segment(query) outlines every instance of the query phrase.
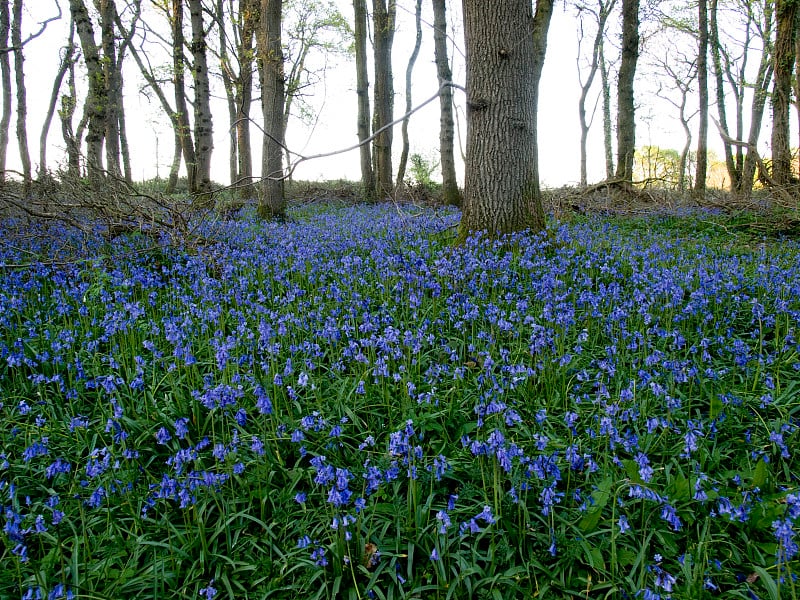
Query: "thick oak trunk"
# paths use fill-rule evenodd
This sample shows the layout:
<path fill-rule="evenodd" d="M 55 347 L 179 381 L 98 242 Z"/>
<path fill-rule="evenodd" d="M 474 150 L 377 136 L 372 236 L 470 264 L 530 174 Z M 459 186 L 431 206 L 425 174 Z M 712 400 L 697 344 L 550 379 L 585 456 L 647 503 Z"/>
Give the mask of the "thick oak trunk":
<path fill-rule="evenodd" d="M 467 142 L 464 204 L 461 223 L 461 237 L 473 231 L 487 231 L 491 237 L 522 230 L 544 228 L 544 219 L 537 182 L 536 151 L 536 45 L 534 39 L 534 17 L 530 0 L 510 0 L 488 3 L 483 0 L 463 0 L 466 53 L 467 117 Z"/>

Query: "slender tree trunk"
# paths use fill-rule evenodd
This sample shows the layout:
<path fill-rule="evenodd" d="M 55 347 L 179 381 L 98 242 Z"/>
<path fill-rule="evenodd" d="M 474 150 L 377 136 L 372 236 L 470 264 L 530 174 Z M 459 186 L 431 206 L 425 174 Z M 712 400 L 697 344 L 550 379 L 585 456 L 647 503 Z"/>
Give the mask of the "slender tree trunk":
<path fill-rule="evenodd" d="M 690 151 L 692 139 L 692 132 L 689 126 L 689 120 L 686 115 L 686 109 L 688 90 L 688 84 L 687 87 L 681 90 L 682 94 L 682 98 L 680 106 L 680 120 L 685 136 L 685 142 L 680 157 L 679 169 L 678 188 L 682 194 L 686 189 L 686 175 L 688 156 Z M 697 172 L 699 178 L 699 169 Z"/>
<path fill-rule="evenodd" d="M 237 118 L 236 101 L 236 88 L 235 77 L 230 60 L 227 41 L 228 37 L 225 26 L 226 22 L 224 7 L 224 0 L 216 0 L 215 7 L 215 20 L 217 24 L 219 36 L 218 42 L 219 50 L 220 72 L 226 97 L 229 121 L 228 135 L 229 139 L 229 182 L 233 185 L 237 184 L 239 178 L 238 173 L 238 141 L 236 123 Z M 235 16 L 231 14 L 231 20 L 235 20 Z"/>
<path fill-rule="evenodd" d="M 77 101 L 77 96 L 75 80 L 75 62 L 78 57 L 73 57 L 69 64 L 68 71 L 68 85 L 69 93 L 61 96 L 61 107 L 59 111 L 59 116 L 61 123 L 62 135 L 67 153 L 67 163 L 68 175 L 74 179 L 80 176 L 80 142 L 76 139 L 72 123 Z M 71 21 L 68 43 L 69 47 L 75 48 L 74 40 L 75 28 L 74 21 Z"/>
<path fill-rule="evenodd" d="M 724 83 L 718 23 L 718 0 L 710 0 L 710 24 L 709 41 L 714 69 L 716 100 L 720 125 L 725 132 L 729 133 L 725 100 Z M 731 190 L 738 189 L 741 173 L 737 169 L 735 164 L 731 144 L 724 142 L 725 163 L 731 184 Z"/>
<path fill-rule="evenodd" d="M 134 10 L 129 29 L 126 33 L 120 21 L 118 12 L 114 10 L 114 23 L 122 36 L 119 46 L 115 75 L 118 92 L 119 142 L 123 168 L 123 173 L 126 181 L 132 184 L 133 178 L 129 145 L 127 133 L 127 124 L 124 105 L 124 83 L 123 68 L 126 52 L 133 48 L 132 41 L 141 13 L 141 0 L 134 0 L 127 5 L 132 6 Z"/>
<path fill-rule="evenodd" d="M 188 120 L 184 123 L 180 117 L 180 112 L 172 107 L 160 83 L 143 61 L 135 45 L 130 43 L 134 30 L 125 33 L 124 28 L 119 20 L 117 20 L 117 27 L 125 35 L 126 43 L 123 49 L 129 49 L 143 77 L 158 99 L 173 128 L 175 146 L 173 162 L 171 164 L 166 186 L 165 193 L 169 194 L 174 193 L 178 182 L 181 158 L 184 151 L 184 133 L 188 133 Z M 120 137 L 127 178 L 130 167 L 127 146 L 127 136 L 124 136 L 124 114 L 121 114 Z M 179 78 L 175 71 L 173 77 L 176 98 L 181 97 L 185 100 L 185 95 L 178 89 L 183 87 L 182 73 Z M 188 146 L 189 154 L 193 157 L 193 147 L 190 140 Z M 173 62 L 173 66 L 179 63 L 183 65 L 182 60 Z M 187 166 L 187 170 L 191 174 L 192 170 Z M 187 165 L 193 164 L 187 161 Z M 177 82 L 182 82 L 178 86 Z"/>
<path fill-rule="evenodd" d="M 374 94 L 373 135 L 393 120 L 394 92 L 391 53 L 395 29 L 396 7 L 396 0 L 373 0 L 373 40 L 375 81 Z M 393 189 L 392 149 L 393 133 L 392 128 L 388 128 L 375 136 L 373 143 L 373 158 L 378 198 L 392 197 Z"/>
<path fill-rule="evenodd" d="M 258 62 L 262 93 L 261 99 L 264 130 L 262 153 L 262 188 L 258 211 L 262 218 L 285 218 L 284 176 L 282 163 L 283 153 L 283 113 L 285 99 L 283 57 L 281 35 L 282 0 L 261 0 L 260 9 L 260 23 L 256 37 L 258 49 Z"/>
<path fill-rule="evenodd" d="M 6 169 L 12 106 L 12 90 L 10 56 L 9 52 L 5 51 L 0 54 L 0 78 L 2 82 L 2 89 L 3 107 L 0 119 L 0 184 L 6 180 Z M 8 48 L 10 32 L 10 0 L 0 0 L 0 45 L 4 48 Z"/>
<path fill-rule="evenodd" d="M 709 98 L 708 87 L 708 68 L 707 64 L 709 33 L 707 0 L 698 0 L 699 26 L 699 50 L 697 64 L 699 95 L 699 124 L 694 195 L 700 198 L 704 198 L 706 191 L 707 167 L 708 119 Z"/>
<path fill-rule="evenodd" d="M 606 21 L 617 0 L 611 0 L 606 4 L 603 0 L 599 0 L 598 11 L 596 15 L 597 23 L 597 29 L 592 46 L 592 57 L 588 74 L 585 81 L 581 82 L 581 92 L 578 105 L 579 117 L 581 131 L 580 150 L 580 186 L 586 186 L 588 181 L 587 168 L 587 144 L 590 125 L 587 120 L 586 111 L 586 101 L 599 67 L 600 57 L 600 52 L 605 34 Z M 578 60 L 580 62 L 580 53 Z"/>
<path fill-rule="evenodd" d="M 88 121 L 88 132 L 86 136 L 87 151 L 86 156 L 87 169 L 89 178 L 95 186 L 99 185 L 105 177 L 103 166 L 103 146 L 106 129 L 107 88 L 105 74 L 95 40 L 93 26 L 86 7 L 83 0 L 70 0 L 71 13 L 81 45 L 88 76 L 88 91 L 86 101 L 86 114 Z M 78 135 L 76 140 L 80 143 L 81 135 Z"/>
<path fill-rule="evenodd" d="M 422 0 L 416 0 L 415 15 L 415 23 L 416 33 L 415 44 L 407 66 L 405 83 L 406 85 L 405 98 L 406 102 L 405 113 L 409 113 L 413 109 L 412 92 L 412 78 L 414 66 L 420 50 L 422 39 L 422 25 L 421 21 L 422 5 Z M 411 116 L 406 116 L 402 123 L 401 132 L 403 146 L 399 163 L 395 188 L 398 192 L 403 187 L 410 145 L 408 133 L 408 127 Z"/>
<path fill-rule="evenodd" d="M 614 176 L 613 141 L 613 137 L 611 113 L 611 88 L 609 79 L 608 66 L 605 59 L 604 44 L 605 38 L 601 38 L 599 49 L 599 60 L 601 77 L 602 95 L 603 131 L 606 179 L 611 180 Z"/>
<path fill-rule="evenodd" d="M 68 44 L 64 50 L 64 55 L 54 81 L 51 95 L 41 132 L 39 141 L 40 151 L 38 171 L 40 177 L 45 177 L 48 171 L 47 162 L 47 140 L 54 115 L 58 104 L 60 89 L 64 79 L 74 59 L 74 51 L 73 34 L 71 30 L 68 40 Z"/>
<path fill-rule="evenodd" d="M 440 160 L 443 183 L 442 191 L 444 204 L 461 206 L 461 193 L 458 187 L 455 165 L 454 148 L 453 91 L 451 87 L 447 86 L 440 91 Z M 439 86 L 452 80 L 452 76 L 447 51 L 447 33 L 446 4 L 445 0 L 432 0 L 434 17 L 434 51 Z"/>
<path fill-rule="evenodd" d="M 536 86 L 537 56 L 537 46 L 543 48 L 541 32 L 535 32 L 535 21 L 530 0 L 507 0 L 489 3 L 484 0 L 463 0 L 466 59 L 467 114 L 468 119 L 465 190 L 460 234 L 463 239 L 471 232 L 484 230 L 492 237 L 527 229 L 538 230 L 544 228 L 544 216 L 537 186 L 536 145 Z M 537 13 L 543 4 L 540 0 L 537 4 Z M 546 2 L 552 10 L 552 0 Z"/>
<path fill-rule="evenodd" d="M 798 0 L 778 0 L 776 4 L 777 30 L 774 52 L 774 84 L 772 98 L 773 111 L 772 134 L 772 177 L 777 185 L 788 186 L 792 181 L 791 151 L 789 137 L 790 100 L 795 57 L 795 45 L 798 11 Z"/>
<path fill-rule="evenodd" d="M 238 182 L 240 186 L 240 198 L 249 199 L 256 196 L 256 191 L 252 183 L 253 179 L 253 165 L 250 130 L 250 116 L 252 101 L 253 79 L 254 36 L 259 11 L 258 0 L 240 0 L 239 5 L 242 30 L 238 49 L 239 77 L 237 89 L 237 100 L 236 104 L 237 114 L 236 128 L 238 155 Z"/>
<path fill-rule="evenodd" d="M 213 134 L 212 115 L 210 107 L 210 83 L 208 69 L 202 0 L 188 0 L 192 37 L 191 45 L 192 59 L 192 72 L 194 84 L 194 128 L 195 158 L 197 166 L 197 172 L 194 192 L 203 194 L 211 190 L 211 160 L 213 148 Z"/>
<path fill-rule="evenodd" d="M 114 0 L 100 0 L 99 5 L 100 9 L 101 39 L 103 53 L 102 66 L 104 72 L 106 104 L 105 145 L 107 170 L 113 176 L 120 177 L 122 173 L 120 165 L 120 143 L 119 139 L 120 107 L 122 100 L 121 77 L 121 71 L 117 66 L 117 58 L 115 34 L 115 24 L 117 13 Z"/>
<path fill-rule="evenodd" d="M 368 35 L 367 30 L 367 13 L 366 0 L 353 0 L 355 17 L 354 26 L 356 73 L 357 82 L 356 87 L 358 104 L 357 127 L 357 134 L 360 145 L 360 158 L 362 185 L 365 200 L 373 202 L 376 198 L 375 174 L 373 169 L 371 148 L 370 144 L 365 142 L 370 136 L 370 106 L 366 43 Z"/>
<path fill-rule="evenodd" d="M 767 52 L 762 56 L 762 60 L 754 89 L 754 95 L 752 104 L 749 135 L 747 140 L 749 148 L 744 160 L 741 185 L 738 195 L 740 199 L 746 202 L 752 198 L 752 190 L 757 167 L 756 153 L 752 150 L 756 149 L 761 128 L 770 83 L 772 79 L 772 66 Z"/>
<path fill-rule="evenodd" d="M 130 154 L 130 148 L 127 131 L 127 123 L 125 113 L 124 104 L 120 102 L 118 111 L 119 123 L 118 127 L 119 135 L 120 154 L 122 159 L 123 175 L 126 182 L 131 183 L 133 182 L 132 164 Z M 122 74 L 120 72 L 119 77 L 120 87 L 123 83 Z"/>
<path fill-rule="evenodd" d="M 187 179 L 189 191 L 197 190 L 198 168 L 194 142 L 192 137 L 185 83 L 185 57 L 184 53 L 185 39 L 183 29 L 184 13 L 183 4 L 184 0 L 172 0 L 173 70 L 175 102 L 175 109 L 179 125 L 181 145 L 187 172 Z"/>
<path fill-rule="evenodd" d="M 32 169 L 27 134 L 27 94 L 24 73 L 24 58 L 21 33 L 22 21 L 22 0 L 13 0 L 13 18 L 11 26 L 11 35 L 14 57 L 14 63 L 16 90 L 17 118 L 16 127 L 16 133 L 22 165 L 23 181 L 25 193 L 29 191 L 32 179 Z"/>
<path fill-rule="evenodd" d="M 621 60 L 618 78 L 617 155 L 616 179 L 628 183 L 632 182 L 633 167 L 635 151 L 635 120 L 634 81 L 639 53 L 639 0 L 622 0 L 622 47 Z"/>

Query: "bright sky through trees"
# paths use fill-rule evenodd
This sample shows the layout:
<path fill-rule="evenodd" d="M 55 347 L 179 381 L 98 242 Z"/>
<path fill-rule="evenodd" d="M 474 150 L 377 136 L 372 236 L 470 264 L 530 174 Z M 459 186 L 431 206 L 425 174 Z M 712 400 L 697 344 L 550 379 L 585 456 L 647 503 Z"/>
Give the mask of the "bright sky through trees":
<path fill-rule="evenodd" d="M 577 21 L 574 6 L 559 4 L 553 17 L 541 86 L 539 111 L 540 171 L 544 187 L 576 184 L 579 180 L 579 128 L 577 104 L 580 93 L 576 61 L 578 49 Z M 287 131 L 289 148 L 304 155 L 316 154 L 350 146 L 356 142 L 355 68 L 353 62 L 341 57 L 328 57 L 327 75 L 314 90 L 312 104 L 320 111 L 314 128 L 294 120 Z M 141 91 L 144 83 L 132 60 L 127 60 L 125 84 L 126 104 L 135 180 L 167 175 L 172 153 L 172 131 L 154 95 Z M 33 157 L 38 156 L 38 138 L 69 22 L 68 7 L 64 7 L 64 19 L 50 24 L 46 33 L 25 48 L 29 130 Z M 656 96 L 654 69 L 645 58 L 637 74 L 637 146 L 682 147 L 682 131 L 670 104 Z M 219 183 L 228 183 L 228 122 L 222 85 L 217 76 L 212 89 L 215 146 L 211 177 Z M 432 12 L 426 2 L 423 14 L 424 27 L 421 53 L 414 72 L 413 93 L 417 103 L 436 93 L 437 81 L 433 57 Z M 322 180 L 343 178 L 358 180 L 360 176 L 357 150 L 343 155 L 303 163 L 294 174 L 297 179 Z M 436 160 L 439 115 L 437 103 L 432 103 L 414 115 L 410 124 L 411 151 Z M 412 4 L 401 2 L 398 11 L 398 29 L 393 54 L 395 73 L 403 73 L 413 45 L 414 32 Z M 589 136 L 588 181 L 598 181 L 604 177 L 601 118 L 599 105 Z M 451 2 L 449 20 L 456 23 L 453 75 L 455 81 L 463 83 L 464 73 L 462 32 L 460 24 L 460 2 Z M 55 12 L 55 2 L 40 0 L 25 7 L 24 26 L 28 31 Z M 455 93 L 457 124 L 456 154 L 459 171 L 464 167 L 460 155 L 466 140 L 463 93 Z M 64 145 L 56 123 L 50 130 L 48 155 L 53 165 L 64 158 Z M 611 19 L 609 56 L 617 53 L 619 15 L 615 13 Z M 399 117 L 405 90 L 402 76 L 395 79 L 395 117 Z M 19 169 L 19 160 L 12 131 L 8 168 Z M 352 20 L 352 2 L 337 0 L 343 16 Z M 150 55 L 153 64 L 169 65 L 169 56 Z M 587 107 L 590 117 L 599 88 L 593 89 Z M 716 151 L 718 136 L 712 128 L 709 148 Z M 260 160 L 258 147 L 253 160 L 257 166 Z M 83 65 L 78 65 L 78 74 L 83 73 Z M 212 71 L 219 70 L 212 59 Z M 395 153 L 401 152 L 397 143 Z"/>

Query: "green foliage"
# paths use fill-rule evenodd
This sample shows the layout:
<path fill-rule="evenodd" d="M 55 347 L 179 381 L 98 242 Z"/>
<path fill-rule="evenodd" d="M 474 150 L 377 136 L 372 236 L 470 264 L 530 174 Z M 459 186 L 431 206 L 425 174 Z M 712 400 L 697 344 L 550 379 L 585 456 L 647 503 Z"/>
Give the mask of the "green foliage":
<path fill-rule="evenodd" d="M 250 213 L 218 225 L 205 252 L 191 254 L 135 236 L 89 247 L 82 262 L 0 271 L 0 390 L 0 597 L 48 597 L 156 598 L 246 598 L 675 598 L 797 598 L 798 559 L 788 537 L 776 537 L 777 524 L 795 532 L 800 511 L 797 458 L 800 379 L 797 334 L 800 246 L 754 240 L 718 216 L 703 214 L 621 221 L 599 220 L 552 226 L 546 234 L 492 242 L 477 237 L 453 248 L 445 236 L 459 216 L 451 211 L 423 211 L 411 218 L 390 207 L 346 207 L 309 203 L 291 210 L 290 223 L 257 222 Z M 1 264 L 19 262 L 5 249 Z M 46 257 L 47 246 L 25 248 Z"/>

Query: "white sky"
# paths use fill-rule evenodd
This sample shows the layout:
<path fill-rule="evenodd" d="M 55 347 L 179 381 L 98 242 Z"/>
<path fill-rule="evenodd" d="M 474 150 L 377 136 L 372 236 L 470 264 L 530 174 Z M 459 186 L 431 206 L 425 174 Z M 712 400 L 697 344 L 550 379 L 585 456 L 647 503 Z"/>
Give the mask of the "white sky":
<path fill-rule="evenodd" d="M 550 30 L 548 50 L 541 83 L 539 112 L 540 170 L 543 185 L 550 187 L 577 183 L 579 179 L 579 147 L 580 131 L 577 113 L 579 90 L 577 65 L 577 22 L 574 8 L 557 3 Z M 325 82 L 315 90 L 314 102 L 321 112 L 318 123 L 313 132 L 296 120 L 289 124 L 287 146 L 305 155 L 324 153 L 356 144 L 355 64 L 334 58 L 335 66 L 329 68 Z M 138 92 L 142 82 L 134 61 L 128 56 L 125 86 L 125 105 L 135 180 L 167 175 L 173 152 L 172 132 L 157 100 Z M 64 19 L 51 25 L 43 36 L 30 43 L 25 50 L 25 68 L 28 96 L 28 136 L 35 170 L 39 154 L 38 141 L 69 19 L 67 2 L 61 1 L 64 6 Z M 638 96 L 643 105 L 637 110 L 637 145 L 657 145 L 667 148 L 680 148 L 683 144 L 683 135 L 674 110 L 667 102 L 649 96 Z M 405 107 L 404 86 L 406 64 L 414 43 L 413 0 L 399 0 L 398 25 L 393 55 L 396 94 L 394 115 L 401 116 Z M 360 177 L 357 150 L 347 154 L 303 163 L 295 173 L 295 179 L 326 180 L 342 178 L 356 180 Z M 412 117 L 410 128 L 411 151 L 436 159 L 439 125 L 438 102 L 433 102 Z M 213 103 L 215 144 L 212 173 L 213 180 L 228 183 L 228 115 L 220 83 L 215 91 L 219 99 Z M 432 96 L 437 90 L 431 26 L 423 24 L 423 43 L 413 76 L 414 104 Z M 604 175 L 601 114 L 599 107 L 589 136 L 589 181 L 601 180 Z M 36 22 L 54 14 L 55 0 L 37 0 L 26 7 L 25 30 L 36 29 Z M 51 169 L 64 159 L 59 119 L 56 114 L 49 135 L 48 163 Z M 453 77 L 456 82 L 463 83 L 464 73 L 460 26 L 454 37 L 457 41 Z M 12 121 L 8 168 L 19 169 L 19 159 Z M 456 91 L 461 140 L 466 140 L 463 93 Z M 637 85 L 642 89 L 649 86 L 653 77 L 640 62 Z M 254 167 L 259 172 L 260 133 L 253 127 Z M 352 2 L 337 0 L 343 15 L 352 20 Z M 599 87 L 599 72 L 587 108 L 590 112 Z M 400 126 L 395 131 L 395 157 L 400 153 Z M 426 1 L 423 20 L 430 24 L 432 17 Z M 451 18 L 460 12 L 460 2 L 452 2 Z M 154 63 L 168 64 L 170 59 L 151 56 Z M 709 135 L 712 149 L 717 140 L 713 128 Z M 255 103 L 251 114 L 257 119 L 261 108 Z M 610 44 L 606 52 L 612 56 L 616 51 Z M 586 35 L 589 40 L 593 35 L 590 25 Z M 84 67 L 78 64 L 79 78 Z"/>

